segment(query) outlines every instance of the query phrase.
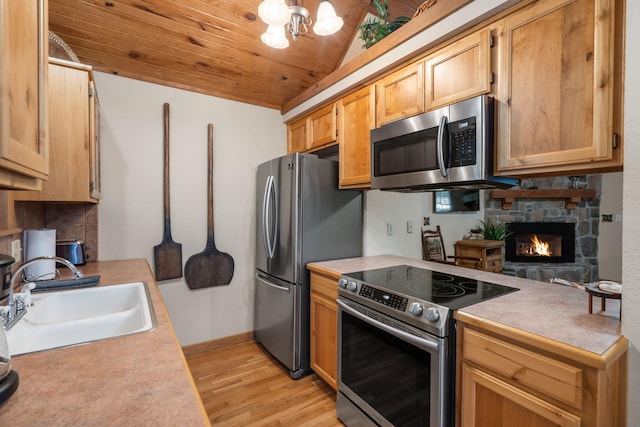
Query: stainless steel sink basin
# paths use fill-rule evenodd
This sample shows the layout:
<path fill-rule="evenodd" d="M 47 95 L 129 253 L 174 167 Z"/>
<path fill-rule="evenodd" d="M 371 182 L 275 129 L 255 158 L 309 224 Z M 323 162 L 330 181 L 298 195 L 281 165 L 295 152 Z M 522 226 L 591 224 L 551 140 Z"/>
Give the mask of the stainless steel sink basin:
<path fill-rule="evenodd" d="M 146 284 L 142 282 L 130 283 L 108 286 L 61 291 L 32 295 L 34 307 L 30 307 L 22 319 L 6 333 L 11 356 L 16 355 L 78 344 L 152 330 L 155 325 L 155 317 Z"/>

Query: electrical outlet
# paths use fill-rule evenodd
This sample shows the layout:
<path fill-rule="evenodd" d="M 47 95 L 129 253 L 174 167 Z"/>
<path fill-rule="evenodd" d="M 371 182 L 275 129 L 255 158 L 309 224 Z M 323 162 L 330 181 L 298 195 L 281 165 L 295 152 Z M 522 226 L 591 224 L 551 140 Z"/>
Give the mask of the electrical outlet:
<path fill-rule="evenodd" d="M 423 226 L 426 226 L 430 225 L 430 217 L 423 217 Z"/>
<path fill-rule="evenodd" d="M 413 221 L 411 220 L 407 220 L 407 233 L 409 234 L 413 233 L 413 227 L 414 229 Z"/>
<path fill-rule="evenodd" d="M 388 222 L 386 223 L 387 231 L 387 235 L 391 236 L 392 234 L 393 236 L 393 224 L 392 222 Z"/>
<path fill-rule="evenodd" d="M 19 263 L 21 260 L 21 241 L 18 239 L 11 241 L 11 255 L 15 260 L 16 263 Z"/>

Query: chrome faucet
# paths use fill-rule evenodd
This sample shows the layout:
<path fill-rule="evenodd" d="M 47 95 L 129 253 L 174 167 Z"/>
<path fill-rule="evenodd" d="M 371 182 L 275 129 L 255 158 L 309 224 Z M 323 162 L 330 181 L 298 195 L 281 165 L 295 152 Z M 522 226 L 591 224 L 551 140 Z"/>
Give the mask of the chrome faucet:
<path fill-rule="evenodd" d="M 14 289 L 17 277 L 22 277 L 22 273 L 26 267 L 39 261 L 50 260 L 66 265 L 73 273 L 74 277 L 80 278 L 84 275 L 77 269 L 75 265 L 65 258 L 54 256 L 40 256 L 27 261 L 17 268 L 12 277 L 9 288 L 8 303 L 7 301 L 8 312 L 2 316 L 2 326 L 8 330 L 26 313 L 26 307 L 21 302 L 17 301 L 14 295 Z"/>

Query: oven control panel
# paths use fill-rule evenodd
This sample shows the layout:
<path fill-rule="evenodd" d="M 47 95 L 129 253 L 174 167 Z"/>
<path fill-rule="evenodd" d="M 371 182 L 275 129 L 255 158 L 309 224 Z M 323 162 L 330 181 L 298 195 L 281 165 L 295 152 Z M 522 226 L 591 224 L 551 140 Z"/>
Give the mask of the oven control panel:
<path fill-rule="evenodd" d="M 400 296 L 368 286 L 363 284 L 360 290 L 359 295 L 363 297 L 385 305 L 400 311 L 404 312 L 407 306 L 408 300 L 407 298 Z"/>

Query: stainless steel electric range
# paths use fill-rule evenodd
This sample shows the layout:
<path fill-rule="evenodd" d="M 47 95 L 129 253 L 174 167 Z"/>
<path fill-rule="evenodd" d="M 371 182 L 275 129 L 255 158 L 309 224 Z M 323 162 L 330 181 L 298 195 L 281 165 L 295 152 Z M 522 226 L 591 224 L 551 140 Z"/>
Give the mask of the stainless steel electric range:
<path fill-rule="evenodd" d="M 441 427 L 454 425 L 455 361 L 455 324 L 452 317 L 454 310 L 515 291 L 515 288 L 406 265 L 399 265 L 391 267 L 344 274 L 339 281 L 338 314 L 338 382 L 337 407 L 338 417 L 348 426 L 420 426 Z"/>

